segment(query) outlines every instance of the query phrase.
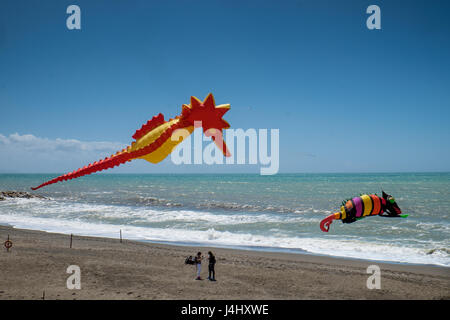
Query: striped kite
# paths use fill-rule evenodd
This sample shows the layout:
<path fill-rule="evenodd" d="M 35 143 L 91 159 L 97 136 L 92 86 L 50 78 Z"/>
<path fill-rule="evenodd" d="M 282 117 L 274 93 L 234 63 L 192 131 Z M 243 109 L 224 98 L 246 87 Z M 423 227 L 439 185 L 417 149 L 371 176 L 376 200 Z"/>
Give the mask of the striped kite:
<path fill-rule="evenodd" d="M 369 216 L 378 215 L 384 217 L 407 217 L 408 215 L 402 215 L 402 211 L 397 204 L 394 197 L 391 196 L 382 191 L 382 197 L 380 197 L 375 194 L 368 195 L 366 194 L 343 201 L 339 212 L 330 215 L 321 221 L 320 227 L 323 232 L 328 232 L 329 227 L 333 220 L 342 220 L 343 223 L 351 223 Z"/>

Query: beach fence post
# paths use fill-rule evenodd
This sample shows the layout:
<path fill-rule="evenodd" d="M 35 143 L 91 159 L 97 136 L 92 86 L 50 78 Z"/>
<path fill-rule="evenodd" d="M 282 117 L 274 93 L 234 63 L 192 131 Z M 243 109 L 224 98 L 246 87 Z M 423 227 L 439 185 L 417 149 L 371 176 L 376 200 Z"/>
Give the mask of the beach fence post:
<path fill-rule="evenodd" d="M 120 243 L 122 243 L 122 231 L 120 228 Z"/>
<path fill-rule="evenodd" d="M 42 300 L 45 300 L 45 290 L 43 290 Z"/>
<path fill-rule="evenodd" d="M 71 234 L 70 239 L 70 248 L 72 248 L 73 236 L 73 234 Z"/>

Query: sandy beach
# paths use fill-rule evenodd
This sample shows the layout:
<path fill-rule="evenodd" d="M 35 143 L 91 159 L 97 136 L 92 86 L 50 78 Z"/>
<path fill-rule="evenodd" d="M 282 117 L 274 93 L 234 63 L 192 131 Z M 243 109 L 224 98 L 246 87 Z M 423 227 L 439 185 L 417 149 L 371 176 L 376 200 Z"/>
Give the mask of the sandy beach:
<path fill-rule="evenodd" d="M 371 261 L 344 259 L 310 255 L 180 246 L 158 244 L 116 239 L 85 237 L 75 235 L 70 249 L 70 235 L 50 233 L 0 226 L 0 237 L 2 244 L 8 235 L 14 244 L 9 253 L 2 245 L 0 257 L 0 299 L 68 299 L 298 299 L 450 299 L 450 269 L 442 267 L 380 263 Z M 206 256 L 209 249 L 217 255 L 216 282 L 194 280 L 196 271 L 193 266 L 184 264 L 185 258 L 200 251 Z M 81 273 L 81 290 L 67 290 L 66 282 L 70 274 L 65 272 L 70 265 L 79 265 Z M 368 277 L 367 266 L 377 264 L 381 270 L 381 289 L 368 289 L 366 285 Z M 206 261 L 203 266 L 202 277 L 208 278 Z"/>

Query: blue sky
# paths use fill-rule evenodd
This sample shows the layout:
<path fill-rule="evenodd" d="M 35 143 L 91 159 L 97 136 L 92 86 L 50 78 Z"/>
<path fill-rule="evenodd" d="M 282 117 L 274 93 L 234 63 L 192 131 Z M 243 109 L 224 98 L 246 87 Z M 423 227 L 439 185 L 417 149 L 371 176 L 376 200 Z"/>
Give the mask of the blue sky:
<path fill-rule="evenodd" d="M 1 0 L 0 5 L 0 172 L 60 172 L 72 170 L 110 154 L 114 148 L 130 143 L 134 131 L 160 111 L 168 118 L 179 115 L 182 103 L 188 103 L 191 95 L 203 98 L 212 91 L 218 103 L 231 103 L 231 110 L 224 116 L 233 128 L 275 128 L 280 130 L 280 172 L 343 172 L 450 171 L 450 33 L 449 4 L 445 1 L 214 1 L 140 1 L 134 0 L 100 1 L 39 1 Z M 109 172 L 258 172 L 260 166 L 175 166 L 168 160 L 156 165 L 136 160 Z M 81 30 L 68 30 L 66 9 L 71 3 L 81 7 Z M 375 3 L 381 8 L 381 30 L 368 30 L 366 8 Z"/>

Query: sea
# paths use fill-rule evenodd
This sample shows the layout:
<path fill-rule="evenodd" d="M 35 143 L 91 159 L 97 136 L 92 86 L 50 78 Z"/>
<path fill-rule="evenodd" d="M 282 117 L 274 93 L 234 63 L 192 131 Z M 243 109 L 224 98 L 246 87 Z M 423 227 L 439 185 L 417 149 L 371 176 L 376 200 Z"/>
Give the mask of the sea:
<path fill-rule="evenodd" d="M 255 174 L 111 174 L 101 173 L 51 185 L 33 192 L 29 189 L 59 174 L 0 174 L 0 191 L 12 190 L 30 192 L 44 196 L 49 199 L 8 198 L 0 203 L 0 224 L 22 228 L 69 234 L 106 237 L 119 239 L 120 231 L 124 239 L 183 245 L 283 252 L 332 256 L 398 263 L 450 266 L 450 173 L 302 174 L 279 174 L 271 176 L 263 176 Z M 382 190 L 394 196 L 403 213 L 408 214 L 408 218 L 396 218 L 368 217 L 351 224 L 344 224 L 339 221 L 332 222 L 329 233 L 321 232 L 319 222 L 328 215 L 339 210 L 342 200 L 365 193 L 376 193 L 381 196 Z"/>

